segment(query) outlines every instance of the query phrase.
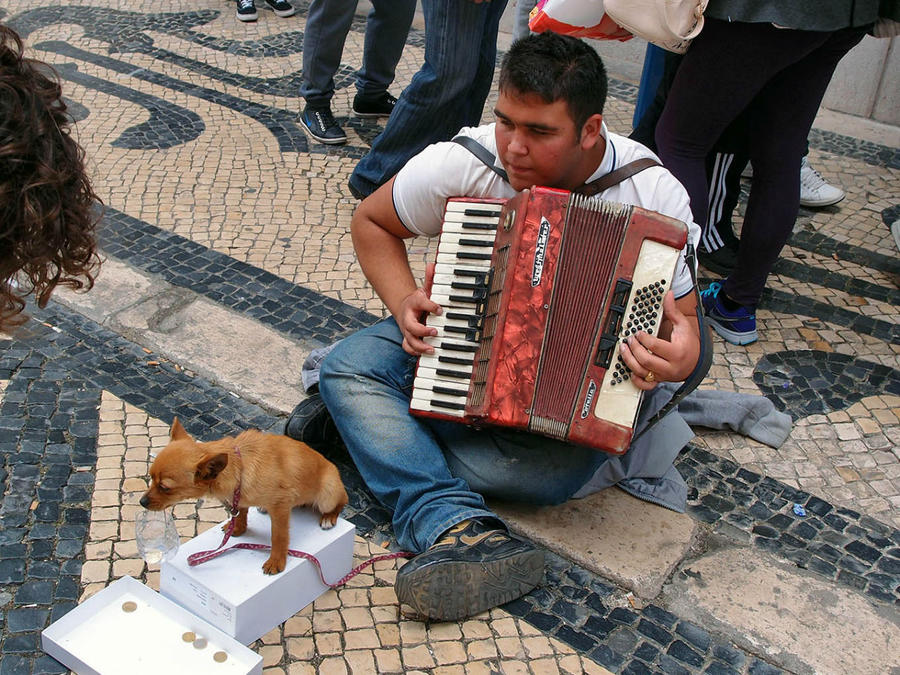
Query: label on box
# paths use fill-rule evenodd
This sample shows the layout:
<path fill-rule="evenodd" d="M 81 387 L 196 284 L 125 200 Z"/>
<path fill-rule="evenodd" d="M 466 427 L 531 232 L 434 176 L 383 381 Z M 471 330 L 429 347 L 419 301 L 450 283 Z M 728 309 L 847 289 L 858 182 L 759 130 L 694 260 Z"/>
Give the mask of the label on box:
<path fill-rule="evenodd" d="M 208 616 L 215 619 L 214 624 L 227 632 L 233 632 L 235 615 L 233 606 L 208 588 L 194 580 L 187 584 L 195 600 L 191 604 L 202 608 Z"/>

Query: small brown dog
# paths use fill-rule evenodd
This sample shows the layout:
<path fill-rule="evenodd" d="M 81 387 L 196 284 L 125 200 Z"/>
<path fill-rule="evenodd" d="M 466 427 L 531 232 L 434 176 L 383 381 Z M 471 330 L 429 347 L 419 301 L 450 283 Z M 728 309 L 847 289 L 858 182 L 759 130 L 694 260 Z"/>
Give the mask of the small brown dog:
<path fill-rule="evenodd" d="M 334 464 L 305 444 L 282 435 L 266 434 L 256 430 L 248 430 L 239 435 L 205 443 L 194 441 L 176 418 L 172 424 L 169 444 L 158 454 L 150 468 L 151 485 L 139 502 L 148 510 L 162 510 L 177 502 L 207 496 L 214 497 L 231 506 L 236 489 L 241 490 L 233 536 L 240 536 L 247 530 L 247 507 L 254 506 L 266 508 L 271 520 L 271 555 L 262 567 L 265 574 L 277 574 L 285 568 L 289 539 L 290 512 L 293 506 L 310 506 L 322 514 L 320 525 L 324 530 L 333 527 L 348 498 L 338 471 Z"/>

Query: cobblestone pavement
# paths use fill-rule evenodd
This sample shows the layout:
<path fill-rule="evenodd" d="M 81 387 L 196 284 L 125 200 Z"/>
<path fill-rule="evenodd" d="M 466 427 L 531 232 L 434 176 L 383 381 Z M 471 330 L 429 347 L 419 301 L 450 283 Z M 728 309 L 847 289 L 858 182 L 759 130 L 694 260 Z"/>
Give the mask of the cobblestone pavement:
<path fill-rule="evenodd" d="M 325 343 L 385 313 L 355 264 L 348 228 L 354 204 L 345 181 L 380 126 L 351 116 L 352 77 L 362 50 L 362 23 L 358 19 L 348 39 L 332 108 L 351 138 L 348 146 L 328 147 L 310 142 L 297 124 L 300 57 L 307 2 L 297 2 L 298 14 L 285 20 L 261 8 L 259 22 L 240 24 L 230 3 L 207 0 L 155 2 L 0 0 L 0 17 L 24 34 L 37 56 L 57 66 L 106 209 L 102 238 L 104 253 L 291 336 Z M 791 438 L 777 450 L 729 432 L 702 430 L 677 462 L 691 489 L 689 515 L 714 531 L 738 532 L 749 544 L 895 611 L 900 597 L 900 264 L 890 228 L 900 209 L 900 151 L 815 129 L 810 160 L 827 178 L 847 189 L 847 198 L 834 207 L 802 211 L 758 312 L 761 341 L 746 348 L 717 341 L 714 364 L 704 387 L 765 394 L 795 419 Z M 61 305 L 51 303 L 16 334 L 0 339 L 0 673 L 62 673 L 62 667 L 40 651 L 40 630 L 113 579 L 129 574 L 158 589 L 158 570 L 144 565 L 134 545 L 133 519 L 151 455 L 164 443 L 174 414 L 195 434 L 210 439 L 251 427 L 275 430 L 284 420 Z M 270 673 L 400 672 L 459 673 L 649 672 L 778 673 L 788 667 L 654 604 L 633 605 L 612 582 L 551 553 L 546 582 L 531 595 L 468 621 L 430 626 L 401 618 L 392 586 L 396 563 L 381 563 L 307 608 L 253 645 Z M 342 465 L 352 500 L 345 514 L 357 527 L 356 555 L 360 560 L 391 545 L 388 521 L 348 467 Z M 634 84 L 612 81 L 606 119 L 612 131 L 628 133 L 636 92 Z M 175 509 L 180 535 L 190 537 L 225 518 L 221 507 L 193 503 Z M 413 29 L 398 72 L 396 94 L 423 60 L 423 35 Z M 432 251 L 418 240 L 409 249 L 419 274 Z"/>

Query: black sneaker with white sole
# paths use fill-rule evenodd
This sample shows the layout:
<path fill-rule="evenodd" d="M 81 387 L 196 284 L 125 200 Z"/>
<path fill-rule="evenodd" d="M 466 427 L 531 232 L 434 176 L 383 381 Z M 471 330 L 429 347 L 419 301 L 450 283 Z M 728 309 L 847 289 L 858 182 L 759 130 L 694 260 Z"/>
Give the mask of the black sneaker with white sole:
<path fill-rule="evenodd" d="M 402 566 L 396 575 L 395 590 L 399 601 L 413 610 L 417 616 L 440 621 L 460 620 L 513 600 L 529 592 L 542 581 L 544 570 L 544 553 L 527 542 L 510 534 L 499 521 L 476 519 L 464 521 L 451 528 L 431 547 Z"/>
<path fill-rule="evenodd" d="M 347 135 L 336 121 L 329 107 L 314 107 L 307 105 L 301 115 L 300 122 L 306 132 L 316 141 L 326 144 L 343 144 L 347 142 Z"/>
<path fill-rule="evenodd" d="M 279 17 L 288 17 L 293 15 L 296 13 L 296 9 L 286 0 L 265 0 L 268 7 Z"/>
<path fill-rule="evenodd" d="M 245 22 L 249 22 L 256 21 L 258 17 L 258 14 L 253 0 L 237 0 L 237 6 L 236 15 L 238 20 Z"/>
<path fill-rule="evenodd" d="M 388 117 L 393 110 L 398 99 L 386 91 L 375 97 L 362 97 L 359 93 L 354 97 L 352 108 L 354 114 L 361 118 L 371 118 Z"/>

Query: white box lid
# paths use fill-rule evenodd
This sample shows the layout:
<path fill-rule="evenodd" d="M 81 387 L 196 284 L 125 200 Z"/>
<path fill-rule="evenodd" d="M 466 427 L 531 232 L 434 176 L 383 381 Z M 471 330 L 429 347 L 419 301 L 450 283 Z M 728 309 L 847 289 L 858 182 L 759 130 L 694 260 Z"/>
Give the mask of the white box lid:
<path fill-rule="evenodd" d="M 185 609 L 177 605 L 131 577 L 125 576 L 89 598 L 41 632 L 43 650 L 80 675 L 117 675 L 125 672 L 131 675 L 207 675 L 262 674 L 262 657 Z M 186 641 L 191 632 L 201 641 Z"/>

